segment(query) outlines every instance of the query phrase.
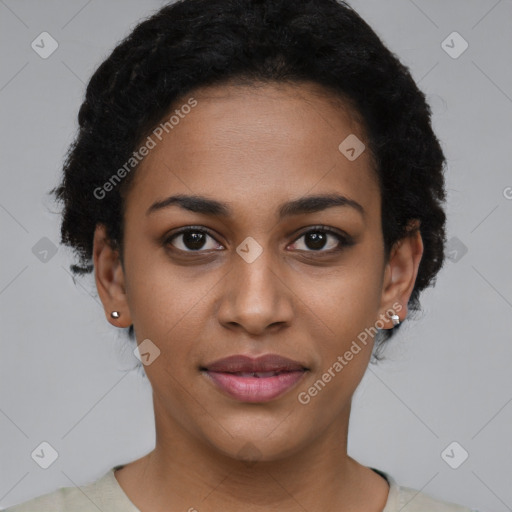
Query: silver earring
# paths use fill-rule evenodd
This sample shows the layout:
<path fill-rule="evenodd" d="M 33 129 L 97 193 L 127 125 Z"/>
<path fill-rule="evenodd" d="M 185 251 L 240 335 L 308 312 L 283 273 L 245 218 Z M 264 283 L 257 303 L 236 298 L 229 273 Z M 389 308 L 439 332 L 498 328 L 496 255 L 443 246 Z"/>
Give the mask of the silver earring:
<path fill-rule="evenodd" d="M 120 317 L 120 313 L 117 311 L 112 311 L 111 313 L 111 317 L 115 319 L 118 319 Z"/>
<path fill-rule="evenodd" d="M 394 327 L 395 326 L 399 324 L 400 324 L 400 320 L 398 315 L 394 314 L 391 317 L 391 319 Z"/>

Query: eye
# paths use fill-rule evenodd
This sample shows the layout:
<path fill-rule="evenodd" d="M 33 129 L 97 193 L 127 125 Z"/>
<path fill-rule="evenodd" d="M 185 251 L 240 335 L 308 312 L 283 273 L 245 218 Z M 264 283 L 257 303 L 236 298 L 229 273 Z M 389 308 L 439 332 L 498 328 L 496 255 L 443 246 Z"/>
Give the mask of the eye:
<path fill-rule="evenodd" d="M 186 252 L 197 252 L 201 250 L 209 250 L 216 249 L 220 244 L 216 242 L 210 247 L 205 246 L 208 237 L 215 240 L 211 234 L 206 229 L 190 226 L 173 234 L 165 239 L 164 244 L 165 246 L 170 244 L 177 249 Z M 173 243 L 175 239 L 180 240 L 178 244 Z"/>
<path fill-rule="evenodd" d="M 352 245 L 352 239 L 347 235 L 322 226 L 316 226 L 301 234 L 292 245 L 293 248 L 306 252 L 313 252 L 330 253 L 340 251 L 344 247 Z M 188 226 L 168 236 L 164 241 L 164 245 L 171 245 L 178 250 L 185 252 L 198 252 L 210 250 L 217 250 L 224 247 L 218 243 L 208 230 L 200 227 Z M 307 248 L 301 248 L 297 241 L 304 238 L 302 245 Z M 208 248 L 207 241 L 209 237 L 213 240 Z M 298 243 L 299 247 L 293 247 L 297 245 Z"/>
<path fill-rule="evenodd" d="M 303 250 L 307 252 L 319 252 L 330 253 L 342 250 L 342 246 L 348 246 L 352 244 L 350 237 L 337 232 L 331 229 L 326 228 L 322 226 L 315 226 L 297 238 L 293 245 L 297 246 L 297 241 L 304 237 L 304 242 L 294 249 Z M 301 248 L 300 245 L 305 246 L 306 249 Z M 326 248 L 328 250 L 321 250 Z"/>

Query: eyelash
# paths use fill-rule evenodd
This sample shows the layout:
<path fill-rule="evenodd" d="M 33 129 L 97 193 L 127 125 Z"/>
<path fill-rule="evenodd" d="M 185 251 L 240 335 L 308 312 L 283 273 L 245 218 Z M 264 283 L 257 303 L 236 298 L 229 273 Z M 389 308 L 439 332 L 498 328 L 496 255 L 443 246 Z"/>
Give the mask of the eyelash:
<path fill-rule="evenodd" d="M 291 244 L 295 244 L 302 237 L 310 233 L 321 233 L 334 236 L 338 240 L 339 244 L 335 249 L 325 250 L 311 250 L 299 251 L 301 252 L 332 255 L 333 254 L 341 251 L 345 247 L 353 245 L 353 240 L 349 235 L 345 235 L 321 225 L 311 227 L 306 231 L 302 232 Z M 219 243 L 208 229 L 198 226 L 189 226 L 180 230 L 165 238 L 164 243 L 165 246 L 169 246 L 174 239 L 180 235 L 191 232 L 205 234 L 209 236 Z M 200 253 L 210 251 L 201 249 L 197 250 L 184 250 L 173 247 L 174 250 L 184 253 Z"/>

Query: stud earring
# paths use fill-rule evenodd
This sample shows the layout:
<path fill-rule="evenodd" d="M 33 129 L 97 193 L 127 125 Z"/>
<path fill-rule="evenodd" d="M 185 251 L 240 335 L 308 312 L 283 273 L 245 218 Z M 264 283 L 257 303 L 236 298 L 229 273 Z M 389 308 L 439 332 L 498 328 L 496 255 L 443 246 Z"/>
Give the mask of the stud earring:
<path fill-rule="evenodd" d="M 112 311 L 111 313 L 111 317 L 115 319 L 118 319 L 120 317 L 120 313 L 117 311 Z"/>
<path fill-rule="evenodd" d="M 398 315 L 394 314 L 391 317 L 391 319 L 394 327 L 395 326 L 399 324 L 400 324 L 400 320 Z"/>

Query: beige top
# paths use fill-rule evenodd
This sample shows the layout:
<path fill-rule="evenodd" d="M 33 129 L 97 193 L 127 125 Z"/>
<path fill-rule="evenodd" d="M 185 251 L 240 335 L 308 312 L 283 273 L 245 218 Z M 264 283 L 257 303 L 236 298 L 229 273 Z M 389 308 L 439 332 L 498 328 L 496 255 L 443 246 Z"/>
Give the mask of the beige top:
<path fill-rule="evenodd" d="M 123 466 L 119 465 L 112 468 L 101 477 L 92 483 L 79 487 L 64 487 L 9 508 L 4 512 L 95 512 L 99 510 L 107 512 L 141 512 L 130 500 L 115 478 L 114 471 Z M 394 479 L 386 473 L 373 469 L 378 473 L 385 477 L 390 485 L 389 495 L 383 512 L 479 512 L 473 509 L 451 503 L 437 500 L 424 493 L 397 485 Z"/>

